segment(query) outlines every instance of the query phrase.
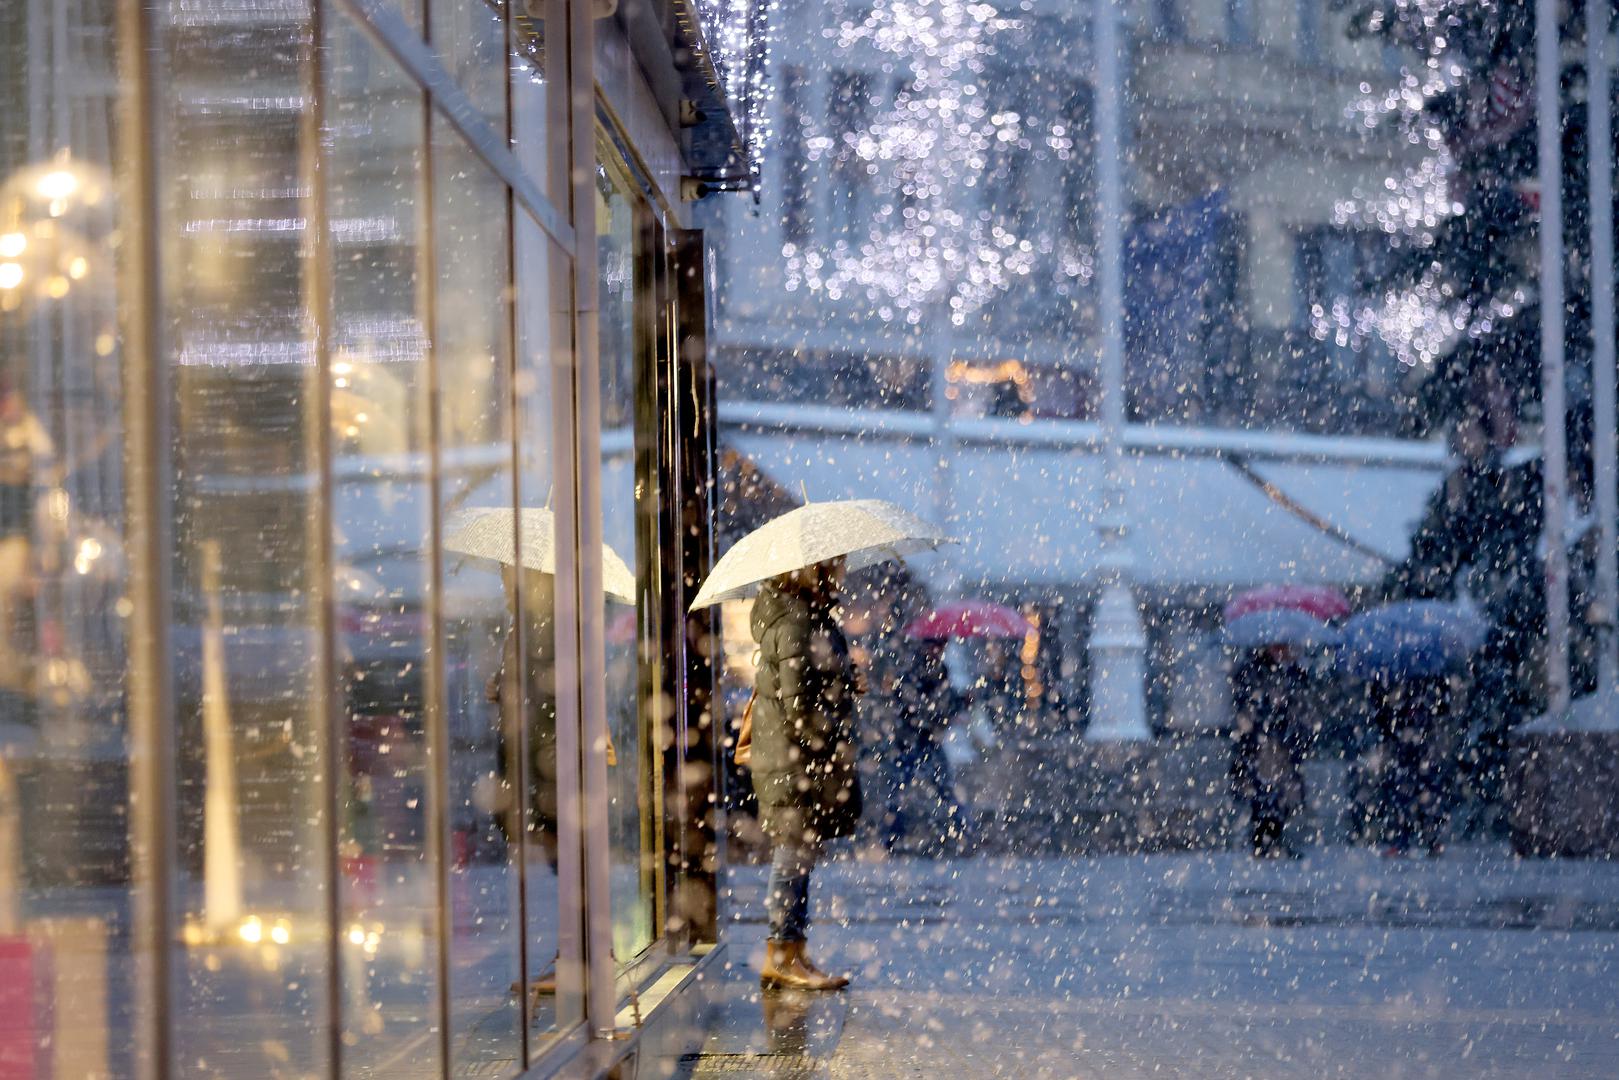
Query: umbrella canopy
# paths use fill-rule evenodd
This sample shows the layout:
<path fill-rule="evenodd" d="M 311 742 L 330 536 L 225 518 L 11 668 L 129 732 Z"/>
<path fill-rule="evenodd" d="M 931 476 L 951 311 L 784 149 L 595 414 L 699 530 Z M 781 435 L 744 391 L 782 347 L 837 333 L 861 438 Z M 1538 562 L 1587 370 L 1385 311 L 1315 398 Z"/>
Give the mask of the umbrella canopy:
<path fill-rule="evenodd" d="M 1221 644 L 1232 649 L 1251 649 L 1282 645 L 1304 650 L 1329 648 L 1338 644 L 1340 633 L 1309 613 L 1289 607 L 1250 611 L 1228 620 L 1221 634 Z"/>
<path fill-rule="evenodd" d="M 1361 678 L 1440 676 L 1464 665 L 1484 644 L 1488 631 L 1488 622 L 1474 611 L 1452 603 L 1426 600 L 1393 604 L 1363 612 L 1350 619 L 1343 628 L 1340 658 L 1346 671 Z"/>
<path fill-rule="evenodd" d="M 931 639 L 1004 638 L 1022 639 L 1033 629 L 1030 623 L 1012 608 L 982 600 L 967 600 L 943 604 L 912 620 L 903 630 L 909 638 Z"/>
<path fill-rule="evenodd" d="M 508 566 L 516 565 L 517 559 L 513 509 L 480 507 L 467 509 L 450 524 L 444 542 L 445 549 L 456 553 L 495 561 Z M 550 509 L 524 508 L 520 510 L 522 564 L 524 568 L 552 575 L 556 573 L 555 516 Z M 632 604 L 636 602 L 637 588 L 634 575 L 621 557 L 604 544 L 602 550 L 604 590 L 610 599 Z"/>
<path fill-rule="evenodd" d="M 854 570 L 936 547 L 949 540 L 938 528 L 889 502 L 878 500 L 850 500 L 807 504 L 773 520 L 741 539 L 719 560 L 692 605 L 692 609 L 745 596 L 765 580 L 824 561 L 846 556 L 848 569 Z"/>
<path fill-rule="evenodd" d="M 1345 595 L 1337 589 L 1325 586 L 1295 585 L 1273 585 L 1248 590 L 1234 597 L 1226 606 L 1224 614 L 1228 623 L 1251 613 L 1281 609 L 1304 612 L 1325 623 L 1349 616 L 1353 608 Z"/>

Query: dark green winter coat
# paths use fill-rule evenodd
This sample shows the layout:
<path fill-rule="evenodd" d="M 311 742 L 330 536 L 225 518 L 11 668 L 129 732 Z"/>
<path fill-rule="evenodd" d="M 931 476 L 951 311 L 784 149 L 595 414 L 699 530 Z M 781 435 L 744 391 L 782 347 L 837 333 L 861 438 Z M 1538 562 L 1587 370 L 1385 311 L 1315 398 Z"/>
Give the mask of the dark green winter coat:
<path fill-rule="evenodd" d="M 852 835 L 863 811 L 854 732 L 855 678 L 847 641 L 829 609 L 796 590 L 785 590 L 767 582 L 754 605 L 750 628 L 759 648 L 753 721 L 751 770 L 763 829 L 775 839 L 800 839 L 811 842 Z"/>

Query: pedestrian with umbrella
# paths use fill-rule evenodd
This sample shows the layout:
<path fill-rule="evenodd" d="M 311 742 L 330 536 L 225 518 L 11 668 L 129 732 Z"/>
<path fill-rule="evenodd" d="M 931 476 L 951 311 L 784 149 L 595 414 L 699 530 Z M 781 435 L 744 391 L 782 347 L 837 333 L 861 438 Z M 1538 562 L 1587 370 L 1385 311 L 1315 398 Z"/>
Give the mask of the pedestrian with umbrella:
<path fill-rule="evenodd" d="M 826 841 L 854 834 L 862 813 L 855 726 L 855 700 L 867 690 L 865 673 L 856 669 L 836 610 L 845 572 L 935 547 L 946 539 L 936 528 L 891 504 L 876 499 L 806 504 L 744 537 L 717 564 L 692 606 L 698 607 L 757 592 L 750 628 L 759 648 L 754 694 L 737 740 L 737 757 L 750 765 L 763 828 L 774 846 L 766 903 L 770 932 L 760 984 L 771 989 L 836 990 L 848 985 L 848 978 L 823 972 L 806 954 L 810 876 Z"/>
<path fill-rule="evenodd" d="M 1488 622 L 1470 608 L 1442 601 L 1422 600 L 1387 605 L 1356 615 L 1345 624 L 1339 661 L 1348 675 L 1364 681 L 1379 738 L 1375 760 L 1371 763 L 1386 854 L 1397 858 L 1419 848 L 1434 856 L 1442 852 L 1452 795 L 1452 778 L 1459 741 L 1454 725 L 1460 678 L 1488 638 Z"/>
<path fill-rule="evenodd" d="M 1306 683 L 1305 656 L 1335 646 L 1339 634 L 1327 621 L 1349 611 L 1347 600 L 1334 590 L 1314 587 L 1274 586 L 1241 593 L 1226 606 L 1222 643 L 1235 654 L 1231 682 L 1234 724 L 1230 776 L 1234 798 L 1249 808 L 1250 848 L 1255 858 L 1293 858 L 1298 854 L 1286 841 L 1286 824 L 1305 803 L 1306 793 L 1301 767 L 1303 737 L 1294 715 L 1301 704 Z"/>
<path fill-rule="evenodd" d="M 895 687 L 896 722 L 892 740 L 887 813 L 884 820 L 884 846 L 892 852 L 906 833 L 905 800 L 914 794 L 918 782 L 931 791 L 952 822 L 948 831 L 964 846 L 969 844 L 970 825 L 954 785 L 944 750 L 944 739 L 953 718 L 959 715 L 965 702 L 952 685 L 944 654 L 949 640 L 992 639 L 1022 639 L 1032 627 L 1017 611 L 999 604 L 971 600 L 943 604 L 913 619 L 904 629 L 904 636 L 915 643 Z"/>

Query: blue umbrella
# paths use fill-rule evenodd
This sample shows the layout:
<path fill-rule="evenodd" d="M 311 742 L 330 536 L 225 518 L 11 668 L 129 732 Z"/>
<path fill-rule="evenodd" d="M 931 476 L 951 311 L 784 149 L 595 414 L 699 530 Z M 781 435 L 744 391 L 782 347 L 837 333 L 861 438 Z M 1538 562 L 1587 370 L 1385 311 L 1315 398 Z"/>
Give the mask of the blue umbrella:
<path fill-rule="evenodd" d="M 1463 667 L 1484 644 L 1488 631 L 1488 622 L 1473 610 L 1452 603 L 1426 600 L 1392 604 L 1360 613 L 1348 620 L 1343 629 L 1340 658 L 1347 672 L 1362 678 L 1438 676 Z"/>
<path fill-rule="evenodd" d="M 1288 646 L 1302 650 L 1323 649 L 1336 645 L 1340 639 L 1340 633 L 1309 613 L 1296 609 L 1274 608 L 1246 613 L 1228 621 L 1221 634 L 1221 644 L 1230 649 L 1249 649 L 1273 646 Z"/>

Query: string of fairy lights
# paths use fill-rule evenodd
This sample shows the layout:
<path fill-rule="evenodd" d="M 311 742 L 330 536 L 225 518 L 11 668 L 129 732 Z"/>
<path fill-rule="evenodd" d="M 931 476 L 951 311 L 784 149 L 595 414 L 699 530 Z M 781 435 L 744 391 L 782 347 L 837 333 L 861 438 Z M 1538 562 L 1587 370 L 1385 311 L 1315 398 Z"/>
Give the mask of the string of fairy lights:
<path fill-rule="evenodd" d="M 943 306 L 956 327 L 1041 267 L 1053 267 L 1060 291 L 1093 273 L 1091 253 L 1063 230 L 1022 221 L 987 190 L 1016 155 L 1049 155 L 1065 162 L 1074 151 L 1074 134 L 1061 119 L 1047 121 L 995 102 L 986 68 L 1003 35 L 1020 27 L 1019 20 L 1004 16 L 993 4 L 966 0 L 893 0 L 852 13 L 823 31 L 839 51 L 873 49 L 899 78 L 893 100 L 858 131 L 818 131 L 815 119 L 804 119 L 808 161 L 837 160 L 864 176 L 871 195 L 870 212 L 851 222 L 830 244 L 783 246 L 787 288 L 817 291 L 834 300 L 849 296 L 866 296 L 880 317 L 916 324 Z"/>

